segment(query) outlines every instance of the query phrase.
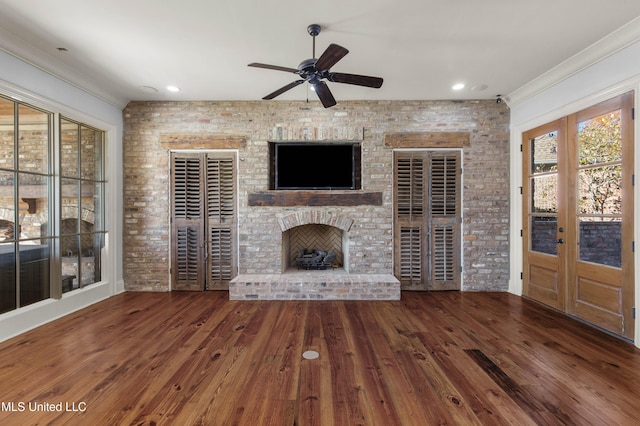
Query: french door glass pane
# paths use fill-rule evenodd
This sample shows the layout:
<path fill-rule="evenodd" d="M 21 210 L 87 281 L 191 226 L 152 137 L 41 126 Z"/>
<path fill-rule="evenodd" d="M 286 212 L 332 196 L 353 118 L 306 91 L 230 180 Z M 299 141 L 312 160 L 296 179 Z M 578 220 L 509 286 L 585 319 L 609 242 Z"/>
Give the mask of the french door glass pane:
<path fill-rule="evenodd" d="M 616 110 L 582 122 L 578 123 L 578 183 L 579 243 L 579 260 L 615 267 L 621 267 L 622 249 L 622 153 L 621 110 Z"/>
<path fill-rule="evenodd" d="M 531 246 L 530 250 L 533 251 L 553 255 L 557 255 L 557 218 L 549 216 L 532 216 L 530 226 L 530 236 Z"/>
<path fill-rule="evenodd" d="M 606 166 L 584 168 L 578 171 L 578 205 L 580 214 L 594 214 L 617 215 L 621 214 L 622 202 L 622 165 L 608 165 Z"/>
<path fill-rule="evenodd" d="M 530 173 L 533 175 L 540 173 L 544 173 L 552 171 L 557 171 L 557 164 L 558 132 L 555 131 L 538 136 L 531 141 L 531 166 Z"/>
<path fill-rule="evenodd" d="M 558 131 L 553 131 L 537 136 L 531 140 L 530 189 L 530 251 L 553 255 L 557 255 L 557 224 L 558 202 L 557 198 L 558 190 Z"/>
<path fill-rule="evenodd" d="M 579 165 L 586 165 L 621 161 L 622 157 L 622 151 L 621 146 L 622 142 L 621 131 L 621 111 L 617 110 L 586 121 L 578 123 Z"/>
<path fill-rule="evenodd" d="M 615 267 L 621 267 L 622 261 L 622 221 L 618 218 L 586 217 L 581 217 L 579 224 L 580 239 L 579 248 L 579 260 Z"/>
<path fill-rule="evenodd" d="M 557 197 L 558 183 L 558 178 L 557 174 L 548 174 L 550 175 L 535 176 L 532 178 L 531 189 L 531 213 L 558 213 Z"/>

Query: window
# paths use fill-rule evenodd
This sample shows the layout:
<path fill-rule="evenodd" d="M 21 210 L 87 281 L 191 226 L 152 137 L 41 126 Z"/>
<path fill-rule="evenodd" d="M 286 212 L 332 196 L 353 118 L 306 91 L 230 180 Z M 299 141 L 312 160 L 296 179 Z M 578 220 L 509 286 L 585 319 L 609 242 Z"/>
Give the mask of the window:
<path fill-rule="evenodd" d="M 62 293 L 100 281 L 101 277 L 101 260 L 100 253 L 104 244 L 105 234 L 103 204 L 106 183 L 104 179 L 103 166 L 104 132 L 73 121 L 66 118 L 60 118 L 60 156 L 61 232 L 60 247 L 62 271 Z"/>
<path fill-rule="evenodd" d="M 61 293 L 99 281 L 101 277 L 101 250 L 105 237 L 104 211 L 105 183 L 103 171 L 104 132 L 60 117 L 58 129 L 54 131 L 57 114 L 8 98 L 0 96 L 0 314 L 52 297 L 59 297 Z"/>
<path fill-rule="evenodd" d="M 1 225 L 0 236 L 0 313 L 8 311 L 46 299 L 50 297 L 50 257 L 53 240 L 46 226 L 50 219 L 50 214 L 52 179 L 51 168 L 52 114 L 23 104 L 0 98 L 0 213 Z"/>

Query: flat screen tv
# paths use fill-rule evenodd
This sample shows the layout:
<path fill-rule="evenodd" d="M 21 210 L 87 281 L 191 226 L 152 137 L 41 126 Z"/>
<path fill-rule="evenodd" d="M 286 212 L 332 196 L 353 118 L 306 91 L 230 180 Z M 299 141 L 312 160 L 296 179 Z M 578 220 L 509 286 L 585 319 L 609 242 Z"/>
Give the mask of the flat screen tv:
<path fill-rule="evenodd" d="M 271 188 L 279 190 L 350 190 L 359 189 L 360 183 L 360 144 L 354 143 L 319 143 L 290 142 L 286 143 L 270 143 L 271 171 Z"/>

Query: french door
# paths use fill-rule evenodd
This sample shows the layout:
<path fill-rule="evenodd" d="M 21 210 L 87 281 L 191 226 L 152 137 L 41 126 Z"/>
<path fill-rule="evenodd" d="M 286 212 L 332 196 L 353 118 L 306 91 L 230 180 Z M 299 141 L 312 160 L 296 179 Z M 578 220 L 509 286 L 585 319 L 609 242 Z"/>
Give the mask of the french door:
<path fill-rule="evenodd" d="M 460 230 L 461 225 L 460 198 L 461 155 L 459 151 L 395 151 L 394 159 L 394 274 L 400 281 L 402 290 L 453 290 L 460 289 Z"/>
<path fill-rule="evenodd" d="M 621 336 L 632 338 L 634 329 L 633 314 L 634 286 L 633 255 L 633 128 L 632 121 L 633 93 L 630 92 L 579 112 L 523 133 L 523 235 L 524 253 L 523 294 Z"/>
<path fill-rule="evenodd" d="M 171 188 L 172 192 L 171 215 L 171 268 L 172 290 L 228 290 L 229 281 L 237 274 L 235 254 L 236 214 L 235 153 L 171 153 Z"/>

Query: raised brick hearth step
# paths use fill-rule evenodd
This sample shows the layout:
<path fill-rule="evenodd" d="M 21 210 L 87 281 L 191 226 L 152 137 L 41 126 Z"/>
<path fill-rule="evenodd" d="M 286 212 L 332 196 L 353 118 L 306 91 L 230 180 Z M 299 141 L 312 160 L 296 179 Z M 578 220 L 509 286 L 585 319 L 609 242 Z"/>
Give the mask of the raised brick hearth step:
<path fill-rule="evenodd" d="M 381 274 L 352 274 L 331 271 L 298 271 L 281 274 L 242 274 L 233 279 L 229 286 L 229 294 L 230 300 L 400 300 L 400 283 L 393 275 Z"/>

